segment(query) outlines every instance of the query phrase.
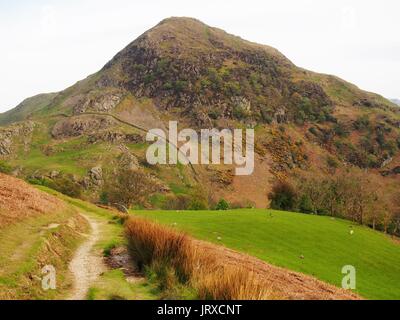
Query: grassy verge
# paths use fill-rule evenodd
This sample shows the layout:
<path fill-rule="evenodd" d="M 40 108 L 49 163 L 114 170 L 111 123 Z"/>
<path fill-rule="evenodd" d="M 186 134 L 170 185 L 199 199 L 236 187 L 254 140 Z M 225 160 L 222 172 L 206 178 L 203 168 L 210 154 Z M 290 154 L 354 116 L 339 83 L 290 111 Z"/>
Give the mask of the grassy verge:
<path fill-rule="evenodd" d="M 340 286 L 343 277 L 342 270 L 343 266 L 350 265 L 355 266 L 357 273 L 357 293 L 366 298 L 375 299 L 400 299 L 400 244 L 384 234 L 356 225 L 348 221 L 326 217 L 274 211 L 245 209 L 221 212 L 205 211 L 134 211 L 135 215 L 143 216 L 167 225 L 174 226 L 200 239 L 216 243 L 252 255 L 272 264 L 314 276 L 326 282 Z"/>
<path fill-rule="evenodd" d="M 70 289 L 72 282 L 68 270 L 68 263 L 82 239 L 81 233 L 88 231 L 88 225 L 75 211 L 70 208 L 61 212 L 43 215 L 34 218 L 30 218 L 23 221 L 6 227 L 0 231 L 0 255 L 0 298 L 5 299 L 54 299 L 62 297 L 66 291 Z M 56 290 L 43 290 L 42 285 L 43 275 L 42 268 L 48 265 L 52 265 L 56 271 L 57 286 Z"/>
<path fill-rule="evenodd" d="M 130 283 L 126 279 L 124 273 L 120 270 L 112 270 L 103 274 L 99 280 L 90 288 L 88 295 L 88 300 L 153 300 L 157 298 L 159 293 L 157 289 L 147 281 L 144 278 L 136 280 Z"/>

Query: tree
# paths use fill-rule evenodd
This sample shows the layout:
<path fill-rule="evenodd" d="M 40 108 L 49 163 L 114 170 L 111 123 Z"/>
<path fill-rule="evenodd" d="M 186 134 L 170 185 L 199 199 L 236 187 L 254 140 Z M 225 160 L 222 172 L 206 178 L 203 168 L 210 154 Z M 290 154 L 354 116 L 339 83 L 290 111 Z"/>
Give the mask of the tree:
<path fill-rule="evenodd" d="M 325 211 L 326 205 L 326 198 L 328 194 L 329 188 L 329 181 L 325 180 L 321 175 L 314 174 L 305 174 L 300 177 L 297 182 L 297 188 L 304 199 L 306 197 L 312 213 L 317 214 Z"/>
<path fill-rule="evenodd" d="M 158 187 L 156 183 L 147 174 L 140 170 L 120 169 L 117 173 L 114 180 L 105 187 L 109 202 L 113 204 L 122 205 L 128 208 L 135 204 L 141 204 L 145 203 L 147 197 L 157 191 Z"/>
<path fill-rule="evenodd" d="M 400 233 L 400 195 L 397 195 L 398 197 L 393 204 L 393 212 L 392 216 L 393 230 L 393 234 L 395 235 L 399 235 Z"/>

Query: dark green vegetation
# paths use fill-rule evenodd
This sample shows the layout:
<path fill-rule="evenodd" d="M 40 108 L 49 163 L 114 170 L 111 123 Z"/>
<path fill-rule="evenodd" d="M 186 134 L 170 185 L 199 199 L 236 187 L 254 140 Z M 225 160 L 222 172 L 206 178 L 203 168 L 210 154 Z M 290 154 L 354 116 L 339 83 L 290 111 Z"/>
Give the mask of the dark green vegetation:
<path fill-rule="evenodd" d="M 324 281 L 340 286 L 343 276 L 341 272 L 343 265 L 353 265 L 357 271 L 357 292 L 365 298 L 376 299 L 400 299 L 400 289 L 398 285 L 400 281 L 400 246 L 396 241 L 383 234 L 341 219 L 268 210 L 235 210 L 233 211 L 182 211 L 178 212 L 170 211 L 133 211 L 137 215 L 143 216 L 168 225 L 173 225 L 201 239 L 213 242 L 246 253 L 250 254 L 275 265 L 312 275 Z"/>

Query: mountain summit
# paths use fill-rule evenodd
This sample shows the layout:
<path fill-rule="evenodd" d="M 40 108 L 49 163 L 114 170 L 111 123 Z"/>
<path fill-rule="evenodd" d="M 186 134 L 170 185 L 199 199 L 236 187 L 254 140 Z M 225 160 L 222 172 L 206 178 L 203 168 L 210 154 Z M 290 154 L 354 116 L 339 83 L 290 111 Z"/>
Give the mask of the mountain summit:
<path fill-rule="evenodd" d="M 297 67 L 282 54 L 274 48 L 250 42 L 229 34 L 222 30 L 210 27 L 196 19 L 173 17 L 162 21 L 130 44 L 113 58 L 101 71 L 60 94 L 78 97 L 71 103 L 58 103 L 58 98 L 53 104 L 57 105 L 66 113 L 80 113 L 87 110 L 108 111 L 115 108 L 123 98 L 130 94 L 138 98 L 151 98 L 158 110 L 171 110 L 177 108 L 180 114 L 196 120 L 198 126 L 212 126 L 214 120 L 222 119 L 230 119 L 254 123 L 268 123 L 272 121 L 295 121 L 299 122 L 330 119 L 334 106 L 338 104 L 352 106 L 390 108 L 393 104 L 379 96 L 363 92 L 354 86 L 335 77 L 316 74 Z M 41 95 L 21 105 L 0 117 L 0 123 L 4 124 L 26 119 L 30 115 L 34 115 L 46 101 L 46 96 Z M 92 99 L 101 100 L 93 106 Z M 48 99 L 54 98 L 52 94 Z"/>
<path fill-rule="evenodd" d="M 265 207 L 272 180 L 288 177 L 296 170 L 328 172 L 336 168 L 352 165 L 368 169 L 379 174 L 389 184 L 397 180 L 400 164 L 400 122 L 399 109 L 391 102 L 376 94 L 365 92 L 337 77 L 311 72 L 296 66 L 276 49 L 244 40 L 191 18 L 168 18 L 146 32 L 120 52 L 99 71 L 62 92 L 29 98 L 16 108 L 0 116 L 0 157 L 11 166 L 14 173 L 24 177 L 53 181 L 68 174 L 87 197 L 97 200 L 107 172 L 119 165 L 146 170 L 157 180 L 162 197 L 188 195 L 206 186 L 212 197 L 224 197 L 228 200 Z M 197 179 L 189 170 L 173 167 L 154 168 L 146 164 L 144 131 L 153 128 L 166 128 L 169 120 L 179 120 L 181 125 L 195 128 L 256 128 L 256 169 L 253 177 L 234 177 L 229 166 L 214 167 L 206 166 L 197 168 Z"/>

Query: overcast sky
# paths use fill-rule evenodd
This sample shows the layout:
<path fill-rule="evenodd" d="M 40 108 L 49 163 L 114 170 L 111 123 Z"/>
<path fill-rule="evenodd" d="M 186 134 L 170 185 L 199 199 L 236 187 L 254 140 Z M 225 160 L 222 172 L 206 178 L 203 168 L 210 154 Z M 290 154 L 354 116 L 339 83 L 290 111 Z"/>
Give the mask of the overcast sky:
<path fill-rule="evenodd" d="M 39 93 L 59 91 L 97 71 L 120 50 L 145 31 L 166 17 L 175 16 L 188 16 L 197 18 L 210 25 L 218 27 L 249 40 L 273 46 L 282 52 L 297 65 L 315 71 L 337 75 L 357 85 L 363 89 L 379 93 L 389 98 L 400 98 L 400 11 L 400 0 L 384 0 L 380 1 L 364 0 L 205 0 L 198 1 L 182 0 L 110 0 L 22 0 L 16 1 L 0 0 L 0 72 L 0 112 L 13 108 L 25 98 Z"/>

